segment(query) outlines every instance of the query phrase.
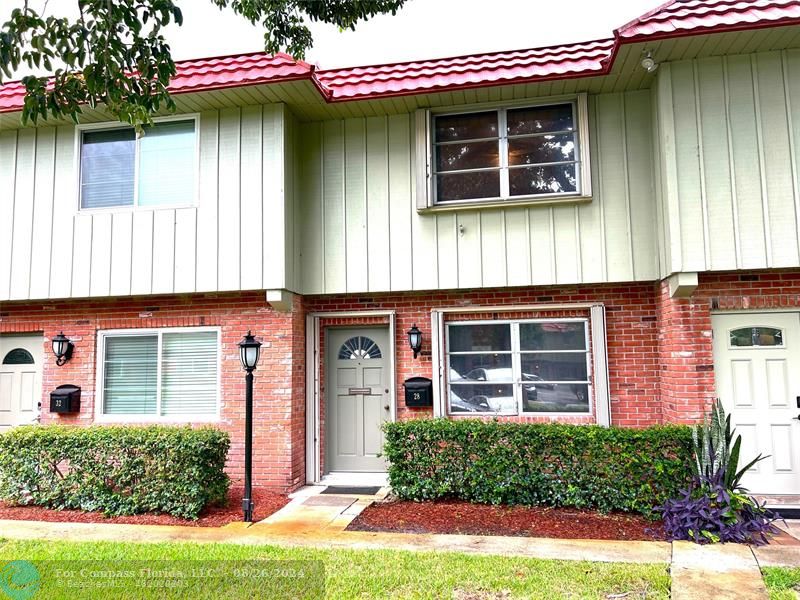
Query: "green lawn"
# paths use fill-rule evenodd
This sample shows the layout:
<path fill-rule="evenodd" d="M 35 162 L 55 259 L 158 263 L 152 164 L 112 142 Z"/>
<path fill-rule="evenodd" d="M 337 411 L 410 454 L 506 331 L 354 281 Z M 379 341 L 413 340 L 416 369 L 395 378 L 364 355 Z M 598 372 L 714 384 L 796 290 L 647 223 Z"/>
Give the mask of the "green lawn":
<path fill-rule="evenodd" d="M 442 598 L 462 600 L 521 598 L 653 598 L 669 598 L 670 579 L 665 565 L 640 565 L 613 563 L 595 563 L 481 556 L 450 553 L 418 553 L 393 551 L 324 550 L 219 544 L 164 543 L 159 544 L 46 542 L 0 540 L 0 571 L 9 561 L 26 560 L 34 564 L 41 578 L 39 592 L 34 595 L 35 600 L 50 598 L 164 598 L 279 597 L 317 598 L 323 584 L 325 598 Z M 187 572 L 186 564 L 156 561 L 206 561 L 213 568 L 224 564 L 225 576 L 177 578 L 180 584 L 169 591 L 153 586 L 176 578 L 148 577 L 139 570 L 144 565 L 166 570 L 180 568 Z M 300 574 L 304 579 L 281 588 L 287 580 L 274 576 L 277 564 L 283 577 Z M 96 589 L 78 589 L 72 586 L 86 581 L 99 582 Z M 301 561 L 299 562 L 265 563 L 227 563 L 215 561 L 271 561 Z M 24 563 L 20 580 L 30 573 L 30 567 Z M 125 579 L 130 572 L 137 573 L 131 578 Z"/>
<path fill-rule="evenodd" d="M 769 591 L 771 600 L 797 600 L 800 589 L 800 568 L 767 568 L 762 569 L 765 582 Z"/>

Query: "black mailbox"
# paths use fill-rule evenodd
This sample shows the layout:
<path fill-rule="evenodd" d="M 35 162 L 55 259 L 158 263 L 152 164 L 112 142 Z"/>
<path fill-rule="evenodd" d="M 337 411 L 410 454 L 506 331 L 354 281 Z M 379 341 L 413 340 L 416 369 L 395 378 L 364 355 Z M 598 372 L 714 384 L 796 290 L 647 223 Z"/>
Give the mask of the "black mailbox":
<path fill-rule="evenodd" d="M 407 407 L 429 407 L 433 405 L 432 384 L 431 379 L 423 377 L 412 377 L 404 381 L 405 395 L 405 403 Z"/>
<path fill-rule="evenodd" d="M 80 411 L 80 402 L 81 388 L 73 385 L 62 385 L 57 387 L 55 391 L 51 392 L 50 397 L 50 412 L 59 413 L 74 413 Z"/>

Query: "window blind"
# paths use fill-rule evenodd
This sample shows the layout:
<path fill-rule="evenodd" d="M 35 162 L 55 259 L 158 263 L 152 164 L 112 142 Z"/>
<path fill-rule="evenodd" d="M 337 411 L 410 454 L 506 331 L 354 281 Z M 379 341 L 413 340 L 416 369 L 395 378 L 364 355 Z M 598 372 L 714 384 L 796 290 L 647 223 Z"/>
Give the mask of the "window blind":
<path fill-rule="evenodd" d="M 123 128 L 104 131 L 89 131 L 83 133 L 81 153 L 81 207 L 88 209 L 132 205 L 134 200 L 135 158 L 136 143 L 134 129 Z"/>
<path fill-rule="evenodd" d="M 129 336 L 107 337 L 105 343 L 104 378 L 104 414 L 155 414 L 157 405 L 158 338 L 155 334 L 146 336 Z"/>
<path fill-rule="evenodd" d="M 179 415 L 207 415 L 216 413 L 217 385 L 217 332 L 194 332 L 192 333 L 164 333 L 162 339 L 162 365 L 161 406 L 162 414 L 166 416 Z"/>
<path fill-rule="evenodd" d="M 195 416 L 215 415 L 217 409 L 218 389 L 218 333 L 214 331 L 157 332 L 135 335 L 109 335 L 105 337 L 103 404 L 104 415 Z"/>
<path fill-rule="evenodd" d="M 146 129 L 140 141 L 139 160 L 138 205 L 145 206 L 176 204 L 192 204 L 195 188 L 195 140 L 194 121 L 162 122 Z"/>

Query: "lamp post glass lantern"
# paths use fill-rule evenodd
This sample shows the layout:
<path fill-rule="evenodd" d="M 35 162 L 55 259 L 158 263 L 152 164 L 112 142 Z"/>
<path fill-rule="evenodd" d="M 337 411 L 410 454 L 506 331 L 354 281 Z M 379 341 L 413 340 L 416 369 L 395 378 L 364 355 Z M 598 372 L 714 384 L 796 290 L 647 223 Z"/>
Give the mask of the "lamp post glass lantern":
<path fill-rule="evenodd" d="M 249 330 L 247 334 L 239 344 L 240 352 L 240 358 L 242 365 L 245 370 L 251 371 L 255 369 L 259 359 L 261 343 L 256 340 Z"/>
<path fill-rule="evenodd" d="M 239 344 L 241 364 L 246 371 L 246 400 L 245 423 L 245 473 L 244 492 L 242 504 L 243 512 L 243 518 L 245 522 L 253 522 L 254 504 L 252 497 L 252 432 L 253 410 L 253 374 L 258 362 L 261 344 L 249 331 Z"/>
<path fill-rule="evenodd" d="M 410 347 L 413 352 L 413 357 L 416 359 L 421 350 L 422 346 L 422 333 L 420 329 L 414 323 L 412 327 L 407 333 Z"/>
<path fill-rule="evenodd" d="M 52 338 L 52 346 L 53 352 L 56 357 L 56 364 L 60 366 L 64 365 L 71 357 L 73 345 L 69 339 L 61 332 Z"/>

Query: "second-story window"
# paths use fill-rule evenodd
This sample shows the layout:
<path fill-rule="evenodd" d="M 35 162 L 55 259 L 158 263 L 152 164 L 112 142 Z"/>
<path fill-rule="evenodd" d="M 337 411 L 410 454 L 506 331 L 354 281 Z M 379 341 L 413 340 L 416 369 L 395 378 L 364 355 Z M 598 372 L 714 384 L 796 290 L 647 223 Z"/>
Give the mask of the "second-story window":
<path fill-rule="evenodd" d="M 188 205 L 194 203 L 196 170 L 196 142 L 195 119 L 157 122 L 144 130 L 143 135 L 138 138 L 132 128 L 119 128 L 99 130 L 92 129 L 81 132 L 80 167 L 80 205 L 82 209 L 94 209 L 116 207 L 152 207 L 166 205 Z"/>
<path fill-rule="evenodd" d="M 578 100 L 559 103 L 434 115 L 432 161 L 434 204 L 449 204 L 478 201 L 534 199 L 556 196 L 578 196 L 586 194 L 588 188 L 582 181 L 582 168 L 586 158 L 581 156 L 581 143 L 578 122 Z"/>

